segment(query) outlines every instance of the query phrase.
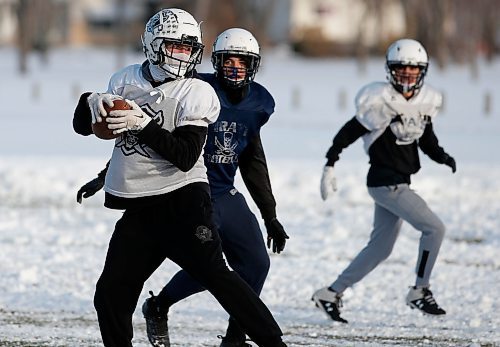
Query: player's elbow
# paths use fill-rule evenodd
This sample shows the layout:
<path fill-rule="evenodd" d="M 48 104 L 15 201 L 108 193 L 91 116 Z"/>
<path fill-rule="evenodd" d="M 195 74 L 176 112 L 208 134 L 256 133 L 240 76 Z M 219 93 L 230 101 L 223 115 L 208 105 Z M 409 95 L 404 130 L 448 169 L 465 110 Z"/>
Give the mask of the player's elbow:
<path fill-rule="evenodd" d="M 185 159 L 181 160 L 174 164 L 179 170 L 183 172 L 187 172 L 191 170 L 195 165 L 198 159 L 199 158 L 183 158 Z"/>

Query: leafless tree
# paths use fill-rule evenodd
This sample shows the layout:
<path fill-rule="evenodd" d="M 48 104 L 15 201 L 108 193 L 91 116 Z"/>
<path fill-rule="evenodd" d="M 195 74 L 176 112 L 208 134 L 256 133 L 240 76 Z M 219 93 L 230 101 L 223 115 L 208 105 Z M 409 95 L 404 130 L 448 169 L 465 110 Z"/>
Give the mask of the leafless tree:
<path fill-rule="evenodd" d="M 50 39 L 49 35 L 53 18 L 53 8 L 51 0 L 19 0 L 17 9 L 18 21 L 18 36 L 17 40 L 19 53 L 19 69 L 20 73 L 27 73 L 28 69 L 27 59 L 30 52 L 35 50 L 40 54 L 42 61 L 47 62 L 47 56 L 50 43 Z"/>
<path fill-rule="evenodd" d="M 469 63 L 474 72 L 477 55 L 482 53 L 490 58 L 497 48 L 495 40 L 500 28 L 499 22 L 500 14 L 500 0 L 477 0 L 473 1 L 465 0 L 400 0 L 405 11 L 407 27 L 407 36 L 415 38 L 422 42 L 441 67 L 452 60 L 461 63 Z"/>
<path fill-rule="evenodd" d="M 217 34 L 226 29 L 232 27 L 242 27 L 252 32 L 258 39 L 260 44 L 265 46 L 267 43 L 267 31 L 273 16 L 276 0 L 210 0 L 210 5 L 206 4 L 206 0 L 197 0 L 197 7 L 199 14 L 204 13 L 207 22 L 204 31 L 205 42 L 213 42 Z"/>
<path fill-rule="evenodd" d="M 240 25 L 252 31 L 255 36 L 258 37 L 261 44 L 265 44 L 267 40 L 266 34 L 269 27 L 270 21 L 272 18 L 276 4 L 276 0 L 259 1 L 251 0 L 233 0 L 234 4 L 235 2 L 236 17 Z"/>

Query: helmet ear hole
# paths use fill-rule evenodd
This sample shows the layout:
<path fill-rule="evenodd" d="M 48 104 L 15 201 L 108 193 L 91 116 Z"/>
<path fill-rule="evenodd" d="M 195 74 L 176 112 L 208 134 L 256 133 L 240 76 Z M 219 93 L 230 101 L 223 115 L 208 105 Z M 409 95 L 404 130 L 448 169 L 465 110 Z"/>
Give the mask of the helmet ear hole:
<path fill-rule="evenodd" d="M 239 28 L 231 28 L 221 33 L 216 39 L 213 46 L 211 61 L 217 76 L 225 85 L 231 88 L 240 88 L 252 82 L 259 68 L 261 59 L 260 52 L 260 48 L 258 43 L 254 36 L 247 30 Z M 225 60 L 231 57 L 235 57 L 244 60 L 247 66 L 236 68 L 241 71 L 244 70 L 244 74 L 233 74 L 223 73 L 229 69 L 224 67 Z"/>

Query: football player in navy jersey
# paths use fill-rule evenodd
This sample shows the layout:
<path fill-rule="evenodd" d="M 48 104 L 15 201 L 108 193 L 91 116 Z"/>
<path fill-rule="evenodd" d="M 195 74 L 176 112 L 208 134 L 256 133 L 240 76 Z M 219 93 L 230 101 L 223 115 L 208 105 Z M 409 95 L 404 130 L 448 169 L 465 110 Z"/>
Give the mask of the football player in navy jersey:
<path fill-rule="evenodd" d="M 222 242 L 213 219 L 213 209 L 203 156 L 203 146 L 207 138 L 208 125 L 216 121 L 220 110 L 220 103 L 214 90 L 208 83 L 193 77 L 195 65 L 200 62 L 203 48 L 199 25 L 189 13 L 179 9 L 163 9 L 147 22 L 142 41 L 147 61 L 126 67 L 112 76 L 106 93 L 84 93 L 75 111 L 73 125 L 76 132 L 83 135 L 91 135 L 91 122 L 107 122 L 109 129 L 120 135 L 116 140 L 111 159 L 102 174 L 79 191 L 78 198 L 90 196 L 104 185 L 106 207 L 125 210 L 123 216 L 117 223 L 110 242 L 103 271 L 97 283 L 94 300 L 104 345 L 108 347 L 130 347 L 133 335 L 132 316 L 145 281 L 167 257 L 189 273 L 187 280 L 208 289 L 242 328 L 261 347 L 284 347 L 281 330 L 269 311 L 252 288 L 227 266 L 222 256 Z M 153 346 L 170 347 L 166 317 L 168 309 L 157 297 L 151 297 L 143 306 L 143 313 L 147 321 L 148 337 Z M 269 234 L 274 240 L 276 249 L 282 251 L 284 243 L 277 233 L 285 237 L 284 231 L 276 227 L 275 213 L 270 213 L 268 222 L 274 225 Z M 109 118 L 104 110 L 104 103 L 112 106 L 113 100 L 122 97 L 132 106 L 132 110 L 112 111 Z M 221 152 L 228 155 L 238 146 L 227 145 L 231 150 Z M 225 144 L 234 140 L 224 135 L 221 140 Z M 188 292 L 190 285 L 186 284 L 177 287 Z M 255 130 L 247 129 L 244 134 L 258 134 Z"/>
<path fill-rule="evenodd" d="M 420 170 L 419 148 L 435 162 L 449 166 L 454 174 L 456 170 L 455 160 L 440 147 L 431 123 L 437 115 L 442 103 L 442 96 L 438 91 L 423 83 L 428 67 L 428 56 L 423 46 L 417 40 L 401 39 L 393 43 L 387 50 L 386 63 L 388 82 L 374 82 L 361 89 L 356 98 L 357 114 L 340 129 L 326 155 L 327 160 L 321 181 L 321 195 L 324 201 L 336 190 L 334 167 L 343 149 L 362 137 L 370 160 L 370 167 L 367 177 L 368 192 L 375 202 L 374 222 L 369 242 L 332 284 L 315 292 L 312 298 L 316 305 L 333 320 L 348 323 L 340 316 L 341 296 L 344 291 L 362 279 L 391 254 L 403 221 L 406 221 L 421 233 L 416 270 L 416 282 L 410 289 L 405 301 L 409 306 L 430 315 L 444 315 L 445 311 L 438 305 L 429 288 L 429 281 L 445 232 L 445 226 L 423 199 L 410 188 L 410 176 Z"/>
<path fill-rule="evenodd" d="M 234 186 L 234 180 L 238 167 L 245 184 L 260 212 L 267 230 L 267 245 L 276 253 L 283 251 L 288 236 L 276 216 L 276 204 L 272 191 L 265 157 L 259 131 L 274 111 L 274 99 L 263 86 L 253 81 L 260 63 L 259 45 L 254 36 L 246 30 L 239 28 L 231 28 L 221 33 L 213 44 L 212 61 L 216 73 L 208 74 L 200 74 L 200 78 L 212 85 L 218 95 L 221 105 L 221 110 L 217 121 L 210 125 L 205 148 L 205 159 L 214 209 L 214 221 L 221 237 L 224 254 L 230 266 L 260 295 L 269 269 L 270 263 L 258 221 L 249 208 L 243 196 Z M 176 274 L 155 299 L 165 309 L 188 296 L 203 290 L 202 286 L 184 270 Z M 245 332 L 232 316 L 220 346 L 224 347 L 249 346 L 245 342 Z"/>

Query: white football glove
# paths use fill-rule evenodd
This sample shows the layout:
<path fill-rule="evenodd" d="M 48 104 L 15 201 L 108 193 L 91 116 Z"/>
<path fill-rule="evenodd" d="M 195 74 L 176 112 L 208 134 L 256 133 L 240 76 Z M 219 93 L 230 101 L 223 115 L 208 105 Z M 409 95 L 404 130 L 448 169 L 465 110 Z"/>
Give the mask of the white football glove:
<path fill-rule="evenodd" d="M 139 131 L 145 128 L 146 126 L 152 119 L 150 116 L 143 112 L 139 106 L 132 100 L 124 100 L 133 108 L 130 110 L 114 110 L 110 112 L 110 117 L 105 118 L 108 124 L 108 128 L 112 130 L 114 134 L 119 134 L 126 131 Z"/>
<path fill-rule="evenodd" d="M 336 178 L 334 172 L 334 167 L 332 166 L 325 166 L 323 170 L 323 175 L 322 173 L 320 188 L 321 196 L 324 201 L 337 190 Z"/>
<path fill-rule="evenodd" d="M 94 92 L 88 96 L 87 101 L 88 105 L 89 105 L 92 117 L 92 124 L 95 124 L 97 122 L 102 122 L 102 118 L 107 116 L 107 112 L 104 108 L 104 104 L 106 104 L 110 107 L 114 106 L 113 105 L 113 101 L 122 98 L 119 96 L 107 93 L 98 93 Z"/>

